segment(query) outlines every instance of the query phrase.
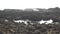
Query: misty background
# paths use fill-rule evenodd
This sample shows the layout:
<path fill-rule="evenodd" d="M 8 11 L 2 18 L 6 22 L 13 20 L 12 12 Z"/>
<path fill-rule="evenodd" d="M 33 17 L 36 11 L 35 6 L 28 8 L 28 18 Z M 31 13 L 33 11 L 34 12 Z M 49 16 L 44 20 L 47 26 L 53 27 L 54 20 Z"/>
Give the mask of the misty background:
<path fill-rule="evenodd" d="M 0 34 L 60 34 L 60 0 L 0 0 Z M 50 21 L 50 19 L 54 20 L 50 23 L 51 22 L 45 22 L 41 24 L 40 23 L 39 21 L 42 21 L 40 20 L 45 21 Z M 19 20 L 22 22 L 14 22 L 14 20 Z M 44 23 L 49 23 L 47 24 Z"/>

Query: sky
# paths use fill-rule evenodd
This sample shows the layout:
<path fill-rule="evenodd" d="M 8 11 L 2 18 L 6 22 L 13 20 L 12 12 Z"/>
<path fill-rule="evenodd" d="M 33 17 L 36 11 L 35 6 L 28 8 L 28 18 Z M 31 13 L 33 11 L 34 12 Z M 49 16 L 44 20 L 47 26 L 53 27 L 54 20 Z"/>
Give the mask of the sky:
<path fill-rule="evenodd" d="M 7 9 L 19 9 L 32 8 L 44 8 L 48 9 L 49 8 L 60 7 L 60 0 L 0 0 L 0 10 Z"/>

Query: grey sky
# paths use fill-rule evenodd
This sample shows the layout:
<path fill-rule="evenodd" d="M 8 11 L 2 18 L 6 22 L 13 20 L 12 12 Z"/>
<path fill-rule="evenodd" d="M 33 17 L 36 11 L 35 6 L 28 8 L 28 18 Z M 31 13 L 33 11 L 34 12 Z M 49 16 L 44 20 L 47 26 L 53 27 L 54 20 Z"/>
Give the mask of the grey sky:
<path fill-rule="evenodd" d="M 0 9 L 19 9 L 32 8 L 51 8 L 56 7 L 60 7 L 60 0 L 0 0 Z"/>

